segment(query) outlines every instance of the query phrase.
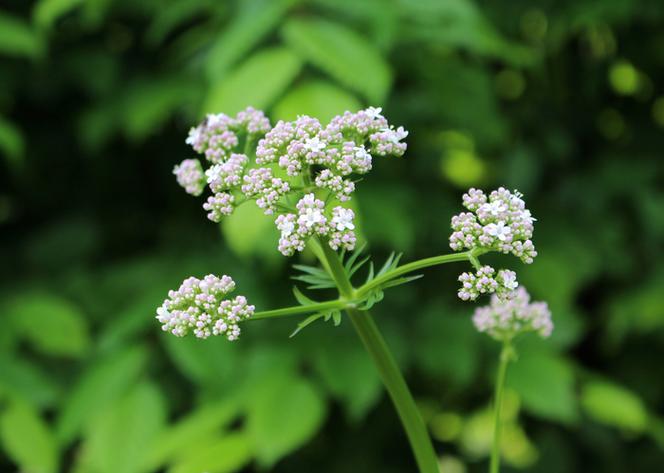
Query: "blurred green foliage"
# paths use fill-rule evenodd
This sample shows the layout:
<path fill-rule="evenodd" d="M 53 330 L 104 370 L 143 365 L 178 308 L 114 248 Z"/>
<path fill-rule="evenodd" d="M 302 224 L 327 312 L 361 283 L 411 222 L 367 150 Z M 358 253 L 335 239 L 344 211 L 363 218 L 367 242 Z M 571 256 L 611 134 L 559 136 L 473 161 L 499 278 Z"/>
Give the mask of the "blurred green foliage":
<path fill-rule="evenodd" d="M 664 208 L 662 152 L 664 120 L 664 10 L 657 0 L 476 1 L 466 0 L 246 0 L 240 1 L 6 0 L 0 13 L 0 318 L 0 471 L 100 473 L 279 471 L 412 471 L 411 457 L 396 418 L 373 369 L 348 325 L 315 324 L 288 340 L 297 319 L 246 324 L 241 342 L 178 340 L 160 333 L 152 316 L 167 291 L 189 274 L 230 273 L 260 310 L 291 304 L 289 261 L 278 254 L 270 221 L 244 207 L 220 229 L 206 221 L 200 203 L 182 193 L 171 176 L 172 165 L 192 154 L 183 142 L 188 128 L 207 112 L 234 112 L 248 105 L 265 108 L 274 120 L 305 113 L 324 118 L 366 105 L 382 105 L 390 121 L 410 129 L 409 151 L 405 159 L 376 163 L 375 170 L 361 185 L 356 199 L 363 233 L 377 258 L 395 249 L 410 259 L 446 252 L 450 216 L 459 209 L 460 192 L 469 186 L 519 188 L 538 219 L 535 241 L 541 255 L 532 266 L 516 268 L 535 297 L 550 302 L 557 327 L 550 343 L 524 338 L 508 377 L 507 422 L 503 452 L 509 468 L 540 472 L 581 471 L 593 472 L 660 471 L 664 454 L 664 379 L 660 362 L 664 357 Z M 428 271 L 421 282 L 392 291 L 374 311 L 408 378 L 430 426 L 445 473 L 483 471 L 490 441 L 488 406 L 497 348 L 474 332 L 469 317 L 473 307 L 455 300 L 457 267 Z"/>

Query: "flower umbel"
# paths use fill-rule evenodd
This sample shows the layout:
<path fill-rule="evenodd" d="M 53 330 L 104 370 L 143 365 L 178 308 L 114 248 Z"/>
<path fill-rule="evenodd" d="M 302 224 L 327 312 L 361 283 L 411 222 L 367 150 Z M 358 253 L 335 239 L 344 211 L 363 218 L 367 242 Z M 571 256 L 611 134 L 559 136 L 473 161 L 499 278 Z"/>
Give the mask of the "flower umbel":
<path fill-rule="evenodd" d="M 167 331 L 177 336 L 181 337 L 193 332 L 196 337 L 205 339 L 212 335 L 223 335 L 229 340 L 236 340 L 240 334 L 240 329 L 238 323 L 252 316 L 254 312 L 254 306 L 247 303 L 247 299 L 240 295 L 230 299 L 226 297 L 236 288 L 233 279 L 225 275 L 220 278 L 210 274 L 201 279 L 193 277 L 187 278 L 178 289 L 169 291 L 168 297 L 158 309 L 156 318 L 162 325 L 162 330 Z"/>
<path fill-rule="evenodd" d="M 465 301 L 477 299 L 481 294 L 496 294 L 503 299 L 508 299 L 512 296 L 512 292 L 519 286 L 516 280 L 516 273 L 510 270 L 501 269 L 496 273 L 495 269 L 488 265 L 480 267 L 475 273 L 463 272 L 458 279 L 462 284 L 458 292 L 458 297 Z"/>
<path fill-rule="evenodd" d="M 531 240 L 534 228 L 533 224 L 535 220 L 525 206 L 522 194 L 517 191 L 511 192 L 502 187 L 491 192 L 488 197 L 480 190 L 472 188 L 463 195 L 463 204 L 469 211 L 454 216 L 451 221 L 452 233 L 449 240 L 451 249 L 458 251 L 466 250 L 484 252 L 495 251 L 514 254 L 527 264 L 532 263 L 537 253 Z M 518 285 L 514 271 L 502 269 L 498 271 L 489 266 L 482 266 L 475 260 L 476 273 L 463 273 L 458 277 L 462 285 L 458 292 L 459 297 L 465 301 L 474 300 L 482 294 L 495 294 L 501 299 L 510 299 Z"/>
<path fill-rule="evenodd" d="M 217 222 L 233 213 L 236 207 L 252 200 L 267 215 L 276 215 L 275 223 L 281 234 L 278 248 L 281 253 L 288 256 L 304 249 L 309 238 L 316 236 L 324 239 L 331 248 L 352 250 L 356 244 L 354 212 L 350 209 L 337 204 L 350 200 L 356 185 L 351 175 L 367 174 L 373 167 L 373 156 L 403 156 L 407 146 L 404 140 L 409 133 L 402 127 L 394 128 L 381 114 L 382 108 L 370 107 L 355 113 L 347 112 L 334 118 L 325 126 L 315 118 L 303 115 L 290 122 L 280 121 L 272 128 L 262 111 L 249 108 L 232 117 L 224 114 L 209 114 L 201 124 L 191 129 L 186 142 L 210 164 L 205 172 L 200 161 L 193 159 L 185 159 L 174 171 L 180 184 L 189 194 L 200 195 L 207 184 L 212 194 L 203 205 L 210 220 Z"/>
<path fill-rule="evenodd" d="M 455 251 L 470 250 L 479 248 L 513 254 L 527 264 L 532 263 L 537 253 L 531 240 L 534 228 L 533 224 L 535 220 L 531 215 L 530 211 L 526 209 L 522 194 L 517 191 L 511 192 L 502 187 L 490 193 L 488 197 L 480 190 L 472 188 L 463 196 L 463 205 L 471 212 L 463 212 L 453 217 L 451 223 L 453 231 L 450 237 L 450 247 Z"/>
<path fill-rule="evenodd" d="M 500 341 L 508 341 L 520 334 L 533 331 L 543 338 L 549 337 L 553 329 L 550 310 L 545 302 L 530 302 L 530 296 L 524 287 L 518 287 L 510 299 L 502 299 L 496 296 L 492 296 L 490 304 L 476 309 L 473 318 L 473 322 L 478 331 L 483 332 Z"/>

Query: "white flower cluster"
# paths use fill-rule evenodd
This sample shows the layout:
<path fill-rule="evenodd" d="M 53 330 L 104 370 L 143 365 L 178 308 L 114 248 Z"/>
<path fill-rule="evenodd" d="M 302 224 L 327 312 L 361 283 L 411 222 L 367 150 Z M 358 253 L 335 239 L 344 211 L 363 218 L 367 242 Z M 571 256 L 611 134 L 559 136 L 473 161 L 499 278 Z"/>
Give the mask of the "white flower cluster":
<path fill-rule="evenodd" d="M 243 179 L 245 184 L 241 187 L 242 192 L 249 198 L 255 198 L 257 206 L 262 209 L 266 215 L 272 215 L 280 198 L 290 191 L 290 185 L 281 179 L 273 176 L 271 168 L 261 168 L 250 169 Z"/>
<path fill-rule="evenodd" d="M 334 207 L 331 212 L 327 212 L 323 201 L 314 197 L 314 193 L 304 195 L 296 205 L 297 214 L 291 213 L 279 215 L 276 221 L 277 228 L 281 233 L 278 250 L 287 257 L 304 249 L 307 239 L 313 236 L 319 236 L 327 238 L 331 248 L 335 250 L 342 248 L 352 250 L 356 242 L 354 219 L 354 211 L 338 206 Z"/>
<path fill-rule="evenodd" d="M 186 336 L 191 330 L 196 337 L 204 339 L 214 335 L 223 335 L 229 340 L 236 340 L 240 334 L 240 328 L 238 323 L 252 316 L 254 312 L 254 306 L 247 303 L 247 299 L 241 295 L 229 300 L 225 297 L 235 289 L 235 282 L 228 276 L 224 275 L 220 278 L 214 275 L 208 275 L 201 279 L 191 277 L 185 280 L 177 291 L 169 290 L 168 297 L 158 309 L 156 318 L 162 325 L 162 330 L 167 331 L 178 337 Z"/>
<path fill-rule="evenodd" d="M 466 249 L 471 250 L 477 248 L 499 251 L 503 253 L 510 253 L 518 257 L 525 263 L 532 263 L 533 259 L 537 254 L 531 240 L 533 233 L 533 224 L 535 220 L 526 208 L 521 194 L 517 191 L 513 193 L 502 187 L 491 192 L 488 198 L 481 190 L 471 188 L 463 197 L 463 205 L 471 212 L 464 212 L 453 217 L 451 223 L 453 231 L 450 237 L 450 245 L 453 250 L 460 251 Z"/>
<path fill-rule="evenodd" d="M 516 275 L 514 271 L 502 269 L 496 272 L 496 270 L 490 266 L 481 266 L 475 273 L 465 272 L 460 275 L 458 279 L 462 284 L 461 288 L 458 291 L 459 298 L 465 301 L 472 300 L 476 300 L 480 295 L 496 293 L 501 299 L 508 299 L 512 296 L 513 292 L 518 286 Z"/>
<path fill-rule="evenodd" d="M 502 299 L 496 295 L 492 296 L 490 305 L 482 307 L 476 309 L 473 318 L 473 322 L 478 331 L 487 333 L 492 337 L 500 341 L 507 341 L 522 333 L 535 332 L 543 338 L 549 337 L 553 330 L 550 310 L 545 302 L 530 302 L 530 295 L 523 287 L 519 287 L 510 299 Z"/>
<path fill-rule="evenodd" d="M 187 159 L 173 169 L 178 181 L 190 194 L 200 195 L 207 184 L 212 194 L 203 205 L 210 220 L 217 222 L 233 213 L 235 207 L 251 199 L 268 215 L 276 215 L 275 223 L 281 234 L 279 249 L 285 256 L 303 250 L 308 239 L 313 236 L 321 237 L 335 250 L 342 248 L 352 250 L 356 242 L 354 212 L 337 204 L 349 200 L 356 187 L 351 174 L 367 174 L 372 168 L 373 156 L 402 156 L 406 150 L 405 139 L 409 133 L 402 128 L 393 128 L 382 115 L 380 108 L 370 107 L 355 113 L 347 112 L 332 119 L 326 127 L 314 118 L 304 115 L 291 122 L 280 121 L 272 128 L 262 111 L 249 108 L 233 117 L 222 114 L 211 114 L 198 126 L 191 129 L 186 141 L 211 164 L 205 172 L 199 160 Z M 245 154 L 238 154 L 237 147 L 244 145 Z M 254 160 L 250 148 L 256 142 Z"/>
<path fill-rule="evenodd" d="M 186 143 L 192 146 L 195 151 L 204 155 L 207 160 L 213 163 L 223 162 L 231 152 L 239 143 L 239 135 L 244 134 L 249 136 L 262 135 L 270 129 L 270 124 L 263 112 L 250 107 L 237 114 L 235 119 L 224 114 L 208 114 L 201 124 L 190 129 Z"/>
<path fill-rule="evenodd" d="M 533 224 L 535 220 L 526 208 L 521 194 L 517 191 L 511 192 L 502 187 L 491 192 L 488 197 L 480 190 L 472 188 L 463 195 L 463 204 L 470 212 L 462 212 L 451 219 L 452 233 L 449 240 L 451 248 L 457 251 L 468 250 L 497 251 L 519 257 L 525 263 L 531 263 L 537 253 L 531 240 L 534 228 Z M 502 299 L 510 299 L 518 285 L 514 271 L 501 269 L 497 271 L 490 266 L 482 266 L 474 273 L 463 273 L 458 277 L 462 285 L 457 294 L 464 301 L 473 300 L 483 294 L 495 294 Z"/>
<path fill-rule="evenodd" d="M 186 192 L 192 195 L 197 196 L 201 195 L 205 186 L 205 176 L 200 162 L 196 159 L 187 159 L 174 167 L 173 174 L 175 174 L 178 184 L 184 188 Z"/>

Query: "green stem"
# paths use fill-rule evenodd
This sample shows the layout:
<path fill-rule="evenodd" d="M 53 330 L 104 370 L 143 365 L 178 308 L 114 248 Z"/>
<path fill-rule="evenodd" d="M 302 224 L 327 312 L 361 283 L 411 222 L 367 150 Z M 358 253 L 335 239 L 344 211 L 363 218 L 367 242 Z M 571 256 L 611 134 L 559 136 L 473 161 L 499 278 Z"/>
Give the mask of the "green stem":
<path fill-rule="evenodd" d="M 423 420 L 406 383 L 387 345 L 369 312 L 353 308 L 346 308 L 347 313 L 364 346 L 372 359 L 387 390 L 397 411 L 410 443 L 420 473 L 438 473 L 439 469 L 436 454 L 432 444 Z M 341 297 L 350 300 L 355 300 L 357 295 L 337 254 L 325 242 L 321 242 L 322 252 L 321 262 L 328 268 L 337 285 Z"/>
<path fill-rule="evenodd" d="M 448 254 L 431 257 L 411 262 L 398 267 L 384 274 L 373 279 L 357 289 L 356 293 L 356 297 L 360 299 L 368 294 L 374 289 L 389 281 L 405 274 L 429 267 L 452 262 L 469 261 L 476 261 L 476 257 L 487 251 L 485 250 L 475 249 L 475 250 L 458 253 Z"/>
<path fill-rule="evenodd" d="M 512 349 L 510 341 L 505 341 L 501 351 L 498 372 L 495 389 L 494 402 L 494 428 L 490 462 L 490 473 L 499 473 L 500 467 L 500 439 L 502 427 L 501 414 L 501 409 L 503 401 L 503 395 L 507 366 L 512 356 Z"/>
<path fill-rule="evenodd" d="M 279 309 L 256 312 L 247 321 L 294 315 L 310 313 L 333 309 L 343 309 L 349 305 L 348 301 L 340 299 L 313 304 L 296 306 Z"/>

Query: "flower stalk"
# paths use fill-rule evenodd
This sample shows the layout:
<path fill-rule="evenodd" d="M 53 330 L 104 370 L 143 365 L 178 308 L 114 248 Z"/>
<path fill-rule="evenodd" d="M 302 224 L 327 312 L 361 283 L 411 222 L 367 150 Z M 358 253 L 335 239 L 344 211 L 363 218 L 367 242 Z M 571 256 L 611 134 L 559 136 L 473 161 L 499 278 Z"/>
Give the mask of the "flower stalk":
<path fill-rule="evenodd" d="M 379 330 L 369 312 L 355 308 L 345 308 L 347 313 L 357 333 L 375 365 L 397 411 L 411 446 L 420 473 L 438 473 L 439 469 L 436 454 L 421 415 L 400 370 Z M 322 264 L 328 268 L 337 285 L 340 296 L 353 300 L 357 295 L 336 252 L 330 249 L 327 244 L 321 244 L 322 250 Z"/>
<path fill-rule="evenodd" d="M 498 371 L 496 382 L 494 400 L 494 414 L 493 423 L 494 427 L 490 463 L 490 473 L 499 473 L 500 467 L 500 441 L 502 428 L 501 411 L 503 400 L 504 389 L 507 367 L 514 355 L 514 351 L 510 340 L 504 341 L 500 355 Z"/>
<path fill-rule="evenodd" d="M 248 320 L 257 320 L 287 316 L 295 315 L 299 315 L 316 312 L 338 309 L 339 310 L 344 309 L 353 303 L 343 299 L 338 299 L 307 305 L 302 305 L 272 310 L 256 312 Z"/>

